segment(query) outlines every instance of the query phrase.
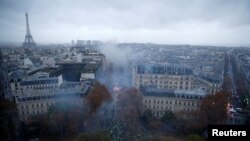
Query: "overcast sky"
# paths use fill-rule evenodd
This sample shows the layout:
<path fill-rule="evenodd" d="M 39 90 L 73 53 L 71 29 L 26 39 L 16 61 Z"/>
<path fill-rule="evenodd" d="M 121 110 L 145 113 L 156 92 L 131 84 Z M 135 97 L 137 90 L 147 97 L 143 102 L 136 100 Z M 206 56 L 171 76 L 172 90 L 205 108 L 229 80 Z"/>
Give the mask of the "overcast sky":
<path fill-rule="evenodd" d="M 29 21 L 32 35 L 34 40 L 39 43 L 44 42 L 70 42 L 74 40 L 80 39 L 84 40 L 89 39 L 94 39 L 106 41 L 125 42 L 147 42 L 173 44 L 211 44 L 250 45 L 250 0 L 0 0 L 0 41 L 8 41 L 23 42 L 26 30 L 25 23 L 25 11 L 27 10 L 29 14 Z"/>

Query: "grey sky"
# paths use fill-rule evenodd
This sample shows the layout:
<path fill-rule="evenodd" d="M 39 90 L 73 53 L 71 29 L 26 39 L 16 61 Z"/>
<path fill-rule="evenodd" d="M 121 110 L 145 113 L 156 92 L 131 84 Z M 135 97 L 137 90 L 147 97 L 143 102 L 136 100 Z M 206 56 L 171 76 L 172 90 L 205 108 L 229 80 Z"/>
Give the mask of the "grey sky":
<path fill-rule="evenodd" d="M 29 19 L 31 30 L 33 37 L 36 42 L 69 42 L 74 39 L 97 39 L 106 41 L 127 42 L 149 42 L 173 44 L 230 44 L 234 45 L 239 44 L 250 44 L 250 0 L 0 0 L 0 41 L 10 41 L 23 42 L 25 34 L 25 11 L 27 10 L 29 14 Z"/>

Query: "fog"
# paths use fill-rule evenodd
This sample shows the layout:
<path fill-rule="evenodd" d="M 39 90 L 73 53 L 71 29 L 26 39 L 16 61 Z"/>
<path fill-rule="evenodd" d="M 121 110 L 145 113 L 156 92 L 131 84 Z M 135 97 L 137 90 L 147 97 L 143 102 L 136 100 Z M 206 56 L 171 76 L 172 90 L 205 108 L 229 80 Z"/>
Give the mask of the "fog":
<path fill-rule="evenodd" d="M 1 33 L 0 38 L 0 42 L 9 41 L 23 42 L 25 33 L 25 12 L 29 12 L 29 18 L 31 30 L 34 40 L 38 43 L 47 42 L 62 43 L 69 42 L 73 39 L 94 39 L 106 41 L 113 40 L 120 42 L 148 42 L 178 44 L 203 44 L 226 45 L 241 45 L 250 44 L 249 40 L 250 26 L 250 4 L 248 0 L 191 0 L 187 1 L 181 0 L 177 0 L 173 1 L 169 0 L 139 0 L 135 1 L 131 0 L 122 1 L 112 0 L 103 1 L 91 0 L 68 0 L 62 1 L 56 0 L 52 1 L 46 0 L 24 0 L 20 1 L 16 0 L 0 0 L 0 29 Z"/>

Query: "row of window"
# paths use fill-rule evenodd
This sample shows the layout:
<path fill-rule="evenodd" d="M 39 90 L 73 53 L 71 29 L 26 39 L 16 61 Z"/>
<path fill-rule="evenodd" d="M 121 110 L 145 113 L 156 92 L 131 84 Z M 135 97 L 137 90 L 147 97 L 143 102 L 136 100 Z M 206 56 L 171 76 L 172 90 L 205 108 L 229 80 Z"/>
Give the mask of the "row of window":
<path fill-rule="evenodd" d="M 158 82 L 162 84 L 162 83 L 167 84 L 177 84 L 175 85 L 180 84 L 187 84 L 185 85 L 191 84 L 191 81 L 165 81 L 159 80 L 161 81 L 157 80 L 145 80 L 145 82 L 155 83 L 159 83 Z M 139 82 L 142 83 L 143 81 L 143 79 L 139 79 Z"/>
<path fill-rule="evenodd" d="M 31 90 L 43 90 L 41 91 L 46 90 L 52 90 L 56 88 L 54 87 L 48 87 L 44 88 L 38 88 L 28 89 Z M 20 89 L 20 93 L 24 94 L 22 93 L 26 92 L 26 90 Z M 17 87 L 14 92 L 17 93 L 18 93 L 19 89 Z"/>
<path fill-rule="evenodd" d="M 146 98 L 144 101 L 144 103 L 149 103 L 150 105 L 152 101 L 153 104 L 157 104 L 155 103 L 160 104 L 165 104 L 163 103 L 168 104 L 172 104 L 172 101 L 168 101 L 167 99 L 164 103 L 164 100 L 155 100 L 155 99 L 151 101 L 151 99 L 147 100 Z M 176 104 L 181 105 L 194 106 L 196 106 L 194 105 L 199 106 L 199 103 L 195 103 L 194 101 L 190 102 L 191 101 L 174 101 L 175 103 L 173 104 L 178 105 Z"/>
<path fill-rule="evenodd" d="M 33 108 L 37 108 L 47 106 L 47 107 L 51 105 L 51 103 L 38 103 L 34 104 L 30 104 L 22 105 L 20 107 L 21 109 L 25 109 L 26 107 L 26 109 Z"/>
<path fill-rule="evenodd" d="M 80 93 L 70 94 L 67 93 L 63 94 L 58 94 L 50 95 L 38 96 L 28 97 L 18 98 L 16 99 L 20 102 L 30 101 L 41 100 L 47 99 L 45 100 L 50 99 L 55 99 L 68 98 L 72 98 L 79 97 L 79 98 L 83 96 L 85 94 Z"/>
<path fill-rule="evenodd" d="M 152 112 L 154 116 L 159 117 L 163 116 L 164 115 L 164 111 L 154 111 Z"/>
<path fill-rule="evenodd" d="M 25 87 L 23 87 L 27 89 L 32 88 L 36 88 L 34 89 L 41 88 L 52 88 L 57 87 L 57 84 L 46 84 L 42 85 L 29 85 Z"/>
<path fill-rule="evenodd" d="M 146 110 L 147 109 L 151 109 L 162 110 L 166 109 L 167 110 L 172 110 L 172 107 L 171 106 L 167 106 L 159 105 L 161 106 L 157 105 L 145 105 Z"/>
<path fill-rule="evenodd" d="M 192 77 L 186 76 L 180 76 L 182 77 L 178 76 L 162 76 L 152 75 L 148 74 L 150 75 L 140 75 L 136 77 L 143 78 L 148 78 L 163 79 L 174 79 L 187 80 L 192 79 Z"/>
<path fill-rule="evenodd" d="M 26 115 L 30 115 L 31 114 L 35 115 L 38 114 L 42 114 L 46 113 L 46 110 L 42 109 L 40 110 L 34 110 L 30 112 L 31 111 L 23 111 L 21 112 L 21 116 Z"/>
<path fill-rule="evenodd" d="M 176 85 L 172 86 L 173 85 L 166 85 L 164 86 L 162 85 L 157 86 L 160 88 L 168 88 L 173 89 L 171 88 L 176 89 L 177 89 L 177 88 L 182 90 L 182 89 L 186 88 L 184 89 L 187 90 L 190 88 L 187 86 L 181 86 L 177 87 Z"/>
<path fill-rule="evenodd" d="M 37 85 L 41 84 L 39 85 L 44 84 L 54 84 L 58 83 L 58 79 L 56 78 L 49 80 L 35 80 L 23 81 L 19 84 L 23 86 L 32 85 Z"/>
<path fill-rule="evenodd" d="M 161 105 L 145 105 L 145 108 L 150 109 L 162 110 L 166 109 L 164 110 L 172 110 L 171 104 L 170 107 L 168 104 L 167 106 Z M 191 109 L 196 107 L 193 106 L 195 105 L 187 105 L 190 106 L 186 108 L 191 108 Z M 198 108 L 199 105 L 200 104 L 196 104 Z M 179 106 L 181 106 L 180 104 Z M 191 106 L 193 107 L 190 107 Z"/>
<path fill-rule="evenodd" d="M 152 103 L 158 103 L 159 105 L 159 103 L 163 104 L 164 100 L 152 100 Z M 151 103 L 151 99 L 147 100 L 146 98 L 144 101 L 146 103 Z M 168 104 L 172 104 L 172 101 L 170 101 L 166 100 L 165 103 Z"/>
<path fill-rule="evenodd" d="M 153 109 L 152 111 L 153 115 L 157 116 L 158 117 L 164 116 L 163 115 L 165 112 L 165 110 L 169 110 L 173 111 L 171 107 L 164 109 Z M 188 108 L 184 107 L 181 109 L 179 110 L 190 112 L 196 110 L 193 108 Z M 147 108 L 150 109 L 152 108 Z"/>
<path fill-rule="evenodd" d="M 135 85 L 139 87 L 140 85 L 147 86 L 151 86 L 161 88 L 169 89 L 173 89 L 188 90 L 192 88 L 187 86 L 183 87 L 185 86 L 179 86 L 178 88 L 175 84 L 174 86 L 172 85 L 164 85 L 166 86 L 162 85 L 158 85 L 157 87 L 157 84 L 149 84 L 151 85 L 147 84 L 137 84 Z M 195 87 L 191 87 L 194 89 L 195 89 Z"/>

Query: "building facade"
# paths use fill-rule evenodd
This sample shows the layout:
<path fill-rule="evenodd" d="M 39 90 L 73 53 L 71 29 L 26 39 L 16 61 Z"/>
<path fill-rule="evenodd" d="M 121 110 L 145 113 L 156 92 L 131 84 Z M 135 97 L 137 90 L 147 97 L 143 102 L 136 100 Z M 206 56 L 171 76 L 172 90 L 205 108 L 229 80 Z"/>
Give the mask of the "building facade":
<path fill-rule="evenodd" d="M 28 78 L 23 78 L 21 79 L 17 77 L 13 78 L 10 83 L 10 84 L 12 95 L 18 96 L 23 95 L 29 95 L 38 92 L 44 92 L 58 89 L 59 87 L 63 82 L 62 75 L 60 75 L 56 77 L 49 77 L 49 74 L 47 73 L 38 73 Z"/>
<path fill-rule="evenodd" d="M 91 87 L 91 83 L 79 82 L 63 82 L 62 75 L 55 77 L 49 77 L 49 73 L 42 73 L 40 72 L 30 77 L 23 77 L 25 78 L 17 77 L 13 77 L 17 79 L 12 79 L 10 83 L 11 85 L 12 95 L 14 96 L 17 106 L 19 118 L 21 121 L 25 121 L 31 117 L 40 116 L 48 113 L 50 106 L 57 102 L 64 101 L 70 101 L 75 103 L 82 104 L 82 97 L 88 92 Z"/>
<path fill-rule="evenodd" d="M 50 106 L 56 103 L 56 102 L 65 101 L 70 101 L 74 103 L 81 104 L 82 104 L 82 100 L 81 97 L 86 93 L 82 92 L 70 91 L 66 92 L 58 91 L 55 92 L 51 91 L 49 92 L 48 90 L 48 93 L 37 93 L 34 95 L 17 96 L 16 99 L 17 106 L 18 110 L 19 118 L 21 121 L 24 121 L 31 117 L 43 115 L 48 113 Z"/>
<path fill-rule="evenodd" d="M 168 66 L 158 65 L 137 65 L 139 66 L 134 66 L 132 70 L 132 86 L 137 87 L 135 88 L 146 87 L 151 87 L 163 89 L 184 90 L 188 91 L 193 90 L 200 90 L 204 91 L 208 94 L 214 93 L 220 90 L 221 84 L 222 86 L 222 80 L 221 82 L 215 81 L 208 81 L 197 76 L 193 75 L 193 70 L 189 68 L 183 67 Z"/>
<path fill-rule="evenodd" d="M 175 113 L 178 112 L 184 111 L 185 112 L 189 112 L 198 110 L 200 107 L 202 99 L 205 95 L 198 94 L 192 93 L 182 93 L 174 92 L 173 90 L 155 89 L 149 88 L 151 89 L 147 89 L 142 92 L 143 98 L 143 100 L 144 110 L 148 109 L 151 110 L 154 116 L 159 118 L 162 117 L 165 112 L 165 111 L 169 110 Z"/>

